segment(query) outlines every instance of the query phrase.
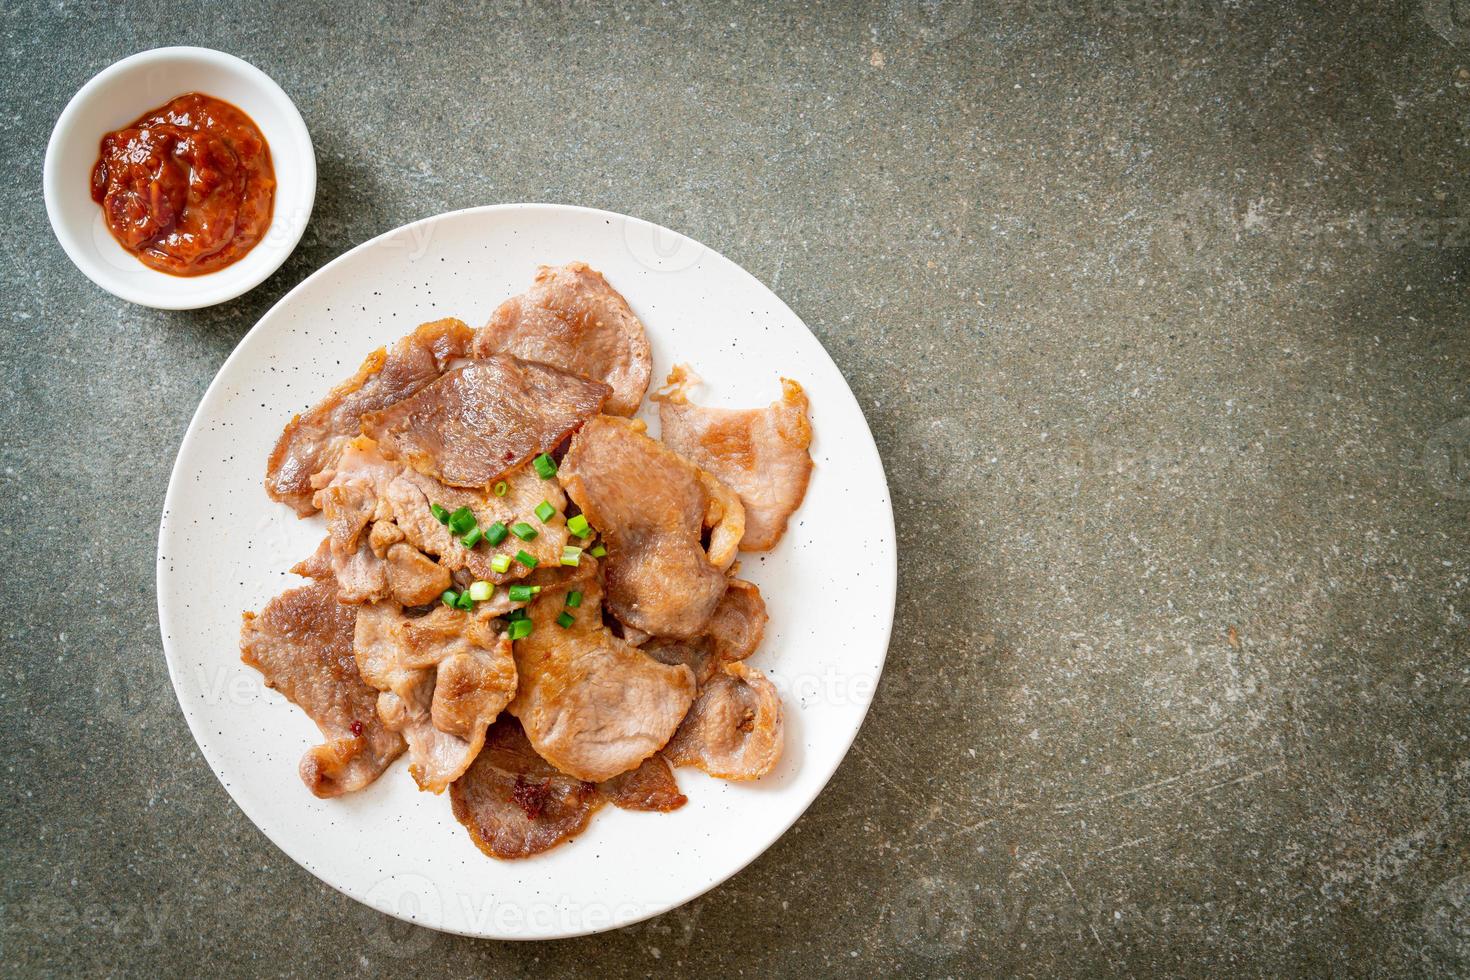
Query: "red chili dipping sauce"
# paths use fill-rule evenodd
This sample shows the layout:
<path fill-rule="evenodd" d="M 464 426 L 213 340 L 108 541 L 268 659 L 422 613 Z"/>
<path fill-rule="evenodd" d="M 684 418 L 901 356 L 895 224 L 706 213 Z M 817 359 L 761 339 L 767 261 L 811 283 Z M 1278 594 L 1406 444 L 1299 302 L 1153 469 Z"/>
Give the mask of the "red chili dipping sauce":
<path fill-rule="evenodd" d="M 102 207 L 109 230 L 122 247 L 153 269 L 174 275 L 191 276 L 214 272 L 242 258 L 261 240 L 271 222 L 276 183 L 268 143 L 252 119 L 235 105 L 200 93 L 185 93 L 128 125 L 103 137 L 92 177 L 91 195 Z"/>

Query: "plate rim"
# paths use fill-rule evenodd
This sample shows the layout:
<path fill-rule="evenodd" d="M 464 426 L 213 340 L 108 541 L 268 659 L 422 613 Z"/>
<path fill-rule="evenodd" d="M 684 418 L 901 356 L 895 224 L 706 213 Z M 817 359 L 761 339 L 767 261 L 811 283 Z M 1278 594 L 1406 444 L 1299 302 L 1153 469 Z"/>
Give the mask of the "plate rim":
<path fill-rule="evenodd" d="M 733 259 L 690 236 L 635 216 L 586 206 L 541 202 L 509 202 L 450 210 L 412 221 L 385 231 L 350 248 L 318 268 L 273 303 L 240 338 L 201 394 L 178 445 L 165 493 L 155 552 L 155 589 L 160 638 L 173 694 L 200 754 L 236 808 L 279 851 L 306 872 L 344 896 L 381 913 L 427 929 L 468 938 L 532 942 L 576 938 L 627 927 L 662 915 L 709 893 L 744 870 L 787 834 L 828 786 L 850 752 L 868 716 L 881 681 L 891 643 L 897 596 L 897 544 L 891 490 L 872 428 L 845 375 L 812 329 L 775 291 Z M 165 569 L 164 544 L 170 533 L 170 515 L 181 486 L 180 460 L 199 434 L 202 412 L 253 335 L 274 314 L 304 290 L 358 254 L 407 231 L 471 214 L 497 214 L 540 209 L 602 220 L 613 219 L 629 222 L 690 242 L 769 294 L 811 337 L 836 374 L 857 411 L 876 464 L 887 521 L 875 537 L 889 560 L 871 566 L 880 573 L 882 649 L 870 694 L 831 769 L 769 839 L 725 873 L 672 902 L 589 928 L 577 927 L 542 935 L 492 935 L 413 918 L 335 883 L 255 820 L 238 799 L 199 731 L 202 723 L 188 710 L 182 686 L 182 660 L 177 668 L 165 622 L 169 615 L 164 586 Z"/>

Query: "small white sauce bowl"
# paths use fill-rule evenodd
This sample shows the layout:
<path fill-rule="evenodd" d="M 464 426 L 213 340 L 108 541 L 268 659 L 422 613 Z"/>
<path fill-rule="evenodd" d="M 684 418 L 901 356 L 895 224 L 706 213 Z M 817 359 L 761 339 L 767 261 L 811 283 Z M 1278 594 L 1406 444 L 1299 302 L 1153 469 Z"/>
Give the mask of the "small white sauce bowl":
<path fill-rule="evenodd" d="M 308 130 L 290 97 L 262 71 L 232 55 L 200 47 L 166 47 L 139 53 L 112 64 L 85 84 L 61 113 L 50 138 L 44 165 L 44 197 L 49 219 L 60 244 L 77 267 L 96 284 L 124 300 L 159 309 L 193 309 L 221 303 L 248 292 L 279 268 L 301 239 L 312 211 L 316 192 L 316 159 Z M 108 230 L 101 207 L 91 198 L 91 179 L 103 136 L 182 94 L 198 92 L 233 103 L 251 117 L 267 139 L 277 182 L 271 223 L 261 241 L 243 257 L 224 268 L 200 276 L 180 277 L 152 270 L 119 245 Z"/>

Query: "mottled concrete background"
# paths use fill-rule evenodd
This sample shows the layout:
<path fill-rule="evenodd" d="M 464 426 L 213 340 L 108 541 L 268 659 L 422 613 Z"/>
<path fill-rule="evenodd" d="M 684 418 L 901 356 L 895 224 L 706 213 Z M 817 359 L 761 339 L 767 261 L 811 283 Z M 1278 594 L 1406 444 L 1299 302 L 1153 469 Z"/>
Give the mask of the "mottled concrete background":
<path fill-rule="evenodd" d="M 774 6 L 388 3 L 336 13 L 309 3 L 5 4 L 0 188 L 3 474 L 3 947 L 2 972 L 336 974 L 377 970 L 537 976 L 703 973 L 713 975 L 1464 975 L 1470 971 L 1470 285 L 1470 11 L 1463 0 L 1347 4 L 1243 0 L 1054 0 Z M 195 401 L 240 336 L 291 286 L 346 248 L 406 221 L 468 205 L 532 199 L 622 210 L 682 230 L 731 256 L 777 290 L 820 336 L 864 405 L 888 468 L 903 555 L 897 621 L 887 674 L 862 736 L 826 792 L 785 838 L 735 880 L 675 913 L 599 938 L 531 946 L 465 941 L 396 924 L 335 893 L 279 853 L 239 812 L 198 755 L 167 684 L 155 616 L 152 558 L 165 481 Z M 203 43 L 245 56 L 279 80 L 301 107 L 321 158 L 318 208 L 299 250 L 277 275 L 244 299 L 204 313 L 154 313 L 105 296 L 70 265 L 48 229 L 39 184 L 46 135 L 69 95 L 113 59 L 162 43 Z"/>

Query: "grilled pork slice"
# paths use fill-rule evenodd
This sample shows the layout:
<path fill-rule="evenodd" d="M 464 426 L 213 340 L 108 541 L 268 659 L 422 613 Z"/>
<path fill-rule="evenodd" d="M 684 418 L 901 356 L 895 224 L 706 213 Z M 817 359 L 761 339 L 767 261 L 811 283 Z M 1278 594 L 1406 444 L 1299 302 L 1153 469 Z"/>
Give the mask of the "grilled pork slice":
<path fill-rule="evenodd" d="M 452 369 L 416 393 L 380 411 L 363 414 L 362 433 L 376 439 L 384 456 L 404 461 L 418 471 L 451 486 L 487 489 L 501 476 L 538 454 L 555 448 L 571 430 L 598 413 L 611 391 L 610 386 L 543 365 L 499 354 Z"/>
<path fill-rule="evenodd" d="M 687 389 L 699 380 L 684 366 L 679 366 L 668 377 L 669 388 L 658 396 L 662 439 L 664 443 L 722 481 L 739 495 L 745 510 L 745 528 L 740 550 L 763 551 L 773 548 L 786 530 L 789 518 L 803 501 L 813 466 L 808 449 L 812 436 L 806 395 L 797 382 L 782 378 L 783 397 L 764 409 L 736 410 L 698 406 L 688 401 Z"/>
<path fill-rule="evenodd" d="M 639 648 L 661 663 L 687 665 L 693 672 L 697 683 L 702 687 L 719 669 L 722 663 L 743 660 L 753 653 L 761 641 L 767 621 L 766 607 L 757 587 L 752 583 L 739 579 L 730 579 L 724 596 L 720 599 L 703 635 L 690 640 L 654 638 Z"/>
<path fill-rule="evenodd" d="M 523 550 L 540 564 L 557 564 L 567 540 L 565 495 L 556 480 L 544 479 L 528 464 L 505 475 L 506 493 L 449 487 L 400 463 L 384 459 L 374 441 L 362 437 L 345 444 L 333 469 L 318 475 L 318 502 L 329 520 L 330 562 L 342 586 L 341 601 L 357 603 L 392 598 L 408 606 L 431 600 L 449 586 L 449 573 L 465 572 L 473 578 L 500 583 L 522 578 L 531 570 L 522 562 L 512 561 L 504 573 L 495 571 L 492 562 L 498 554 L 512 559 Z M 500 522 L 508 528 L 524 522 L 536 531 L 530 542 L 508 532 L 496 546 L 483 539 L 470 548 L 433 514 L 434 504 L 450 512 L 468 506 L 482 530 Z M 366 534 L 358 518 L 335 520 L 339 498 L 350 497 L 354 514 L 368 514 L 372 522 Z M 544 522 L 534 512 L 542 500 L 550 504 L 555 512 Z M 419 558 L 434 555 L 441 571 L 435 572 Z"/>
<path fill-rule="evenodd" d="M 530 290 L 503 303 L 475 339 L 475 357 L 505 352 L 526 360 L 541 362 L 610 385 L 613 392 L 603 409 L 610 414 L 628 416 L 635 414 L 649 385 L 652 355 L 644 328 L 623 297 L 599 273 L 579 261 L 560 267 L 540 267 Z"/>
<path fill-rule="evenodd" d="M 584 555 L 575 575 L 538 572 L 534 579 L 544 589 L 527 611 L 533 627 L 530 635 L 515 642 L 514 654 L 521 684 L 509 711 L 519 718 L 536 752 L 562 772 L 582 780 L 601 781 L 634 769 L 668 742 L 689 708 L 695 693 L 695 678 L 687 666 L 661 664 L 615 636 L 602 622 L 596 560 Z M 579 607 L 567 607 L 564 601 L 571 590 L 583 593 Z M 573 618 L 566 628 L 556 621 L 564 612 Z"/>
<path fill-rule="evenodd" d="M 757 586 L 745 580 L 732 578 L 706 627 L 706 635 L 718 660 L 725 662 L 744 660 L 752 654 L 761 642 L 768 619 L 765 603 Z"/>
<path fill-rule="evenodd" d="M 733 780 L 756 779 L 769 773 L 777 763 L 783 746 L 782 708 L 775 688 L 765 676 L 740 662 L 722 664 L 720 670 L 702 686 L 699 696 L 665 751 L 669 759 L 677 765 L 692 765 L 715 777 Z"/>
<path fill-rule="evenodd" d="M 242 661 L 260 671 L 269 686 L 303 709 L 319 727 L 327 741 L 309 750 L 301 760 L 298 772 L 309 790 L 319 797 L 330 798 L 362 788 L 378 777 L 404 750 L 404 740 L 382 722 L 377 711 L 378 692 L 362 680 L 354 656 L 354 610 L 336 601 L 336 584 L 329 578 L 288 591 L 270 601 L 259 614 L 244 613 L 241 634 Z"/>
<path fill-rule="evenodd" d="M 733 561 L 744 528 L 743 509 L 737 497 L 721 483 L 644 433 L 642 423 L 603 415 L 588 422 L 574 437 L 558 473 L 568 494 L 602 536 L 609 551 L 604 568 L 608 607 L 622 623 L 657 636 L 691 638 L 701 634 L 726 589 L 725 571 Z M 711 528 L 708 552 L 701 541 L 705 528 Z"/>
<path fill-rule="evenodd" d="M 379 349 L 370 354 L 354 376 L 331 390 L 323 400 L 287 424 L 268 461 L 265 488 L 272 499 L 290 505 L 303 517 L 315 512 L 313 476 L 332 466 L 343 446 L 360 432 L 361 415 L 383 408 L 409 396 L 439 377 L 454 359 L 467 356 L 474 334 L 463 322 L 452 318 L 426 323 L 388 349 Z"/>
<path fill-rule="evenodd" d="M 500 859 L 525 858 L 545 851 L 581 832 L 597 809 L 607 801 L 624 809 L 663 811 L 676 809 L 688 801 L 679 791 L 669 764 L 659 755 L 652 756 L 637 769 L 600 784 L 578 780 L 557 770 L 536 753 L 519 723 L 507 714 L 491 726 L 483 749 L 471 768 L 451 786 L 452 810 L 481 851 Z"/>
<path fill-rule="evenodd" d="M 421 618 L 409 619 L 394 602 L 361 607 L 357 614 L 355 630 L 356 662 L 364 680 L 378 690 L 377 711 L 386 726 L 406 737 L 411 761 L 410 772 L 421 789 L 439 793 L 468 768 L 483 747 L 486 730 L 515 694 L 516 674 L 509 638 L 497 639 L 488 626 L 469 613 L 440 606 Z"/>

